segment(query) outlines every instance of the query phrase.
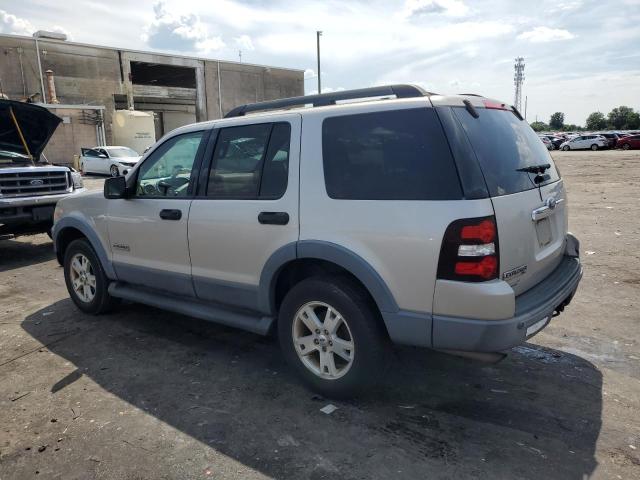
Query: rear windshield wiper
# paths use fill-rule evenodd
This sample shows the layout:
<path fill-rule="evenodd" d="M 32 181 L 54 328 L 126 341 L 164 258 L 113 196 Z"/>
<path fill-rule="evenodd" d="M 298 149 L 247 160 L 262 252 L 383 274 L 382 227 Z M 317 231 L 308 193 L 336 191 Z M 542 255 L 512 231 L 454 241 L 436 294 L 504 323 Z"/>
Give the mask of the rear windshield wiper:
<path fill-rule="evenodd" d="M 535 174 L 543 174 L 546 170 L 550 168 L 552 166 L 549 164 L 540 164 L 538 165 L 533 165 L 525 167 L 519 168 L 518 167 L 517 171 L 530 173 Z"/>

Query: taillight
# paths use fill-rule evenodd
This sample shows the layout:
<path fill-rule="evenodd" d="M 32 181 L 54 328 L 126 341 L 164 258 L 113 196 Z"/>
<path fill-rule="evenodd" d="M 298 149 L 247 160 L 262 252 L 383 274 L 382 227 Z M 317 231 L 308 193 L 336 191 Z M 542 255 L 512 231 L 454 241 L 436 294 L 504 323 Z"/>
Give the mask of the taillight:
<path fill-rule="evenodd" d="M 438 268 L 438 278 L 444 279 L 473 282 L 480 282 L 498 278 L 499 266 L 498 233 L 494 216 L 456 220 L 447 227 L 442 244 Z"/>

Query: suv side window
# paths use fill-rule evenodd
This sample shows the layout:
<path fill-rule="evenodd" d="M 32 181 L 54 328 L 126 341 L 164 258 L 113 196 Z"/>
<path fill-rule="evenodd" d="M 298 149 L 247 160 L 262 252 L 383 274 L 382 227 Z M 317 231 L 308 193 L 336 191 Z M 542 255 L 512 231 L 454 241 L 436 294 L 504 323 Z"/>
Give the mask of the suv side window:
<path fill-rule="evenodd" d="M 441 125 L 434 110 L 430 108 L 418 108 L 368 113 L 325 118 L 322 128 L 322 142 L 324 171 L 327 194 L 334 199 L 374 200 L 450 200 L 462 198 L 462 190 L 453 159 Z"/>
<path fill-rule="evenodd" d="M 99 153 L 97 150 L 93 149 L 82 149 L 82 156 L 89 157 L 98 157 Z"/>
<path fill-rule="evenodd" d="M 136 183 L 136 197 L 153 197 L 170 198 L 187 196 L 189 186 L 192 182 L 192 171 L 202 139 L 205 131 L 199 131 L 176 136 L 168 140 L 158 147 L 144 162 L 140 167 Z"/>
<path fill-rule="evenodd" d="M 288 123 L 267 123 L 224 128 L 220 130 L 214 153 L 208 182 L 207 193 L 208 197 L 235 199 L 280 198 L 286 190 L 288 178 L 288 168 L 291 128 Z"/>

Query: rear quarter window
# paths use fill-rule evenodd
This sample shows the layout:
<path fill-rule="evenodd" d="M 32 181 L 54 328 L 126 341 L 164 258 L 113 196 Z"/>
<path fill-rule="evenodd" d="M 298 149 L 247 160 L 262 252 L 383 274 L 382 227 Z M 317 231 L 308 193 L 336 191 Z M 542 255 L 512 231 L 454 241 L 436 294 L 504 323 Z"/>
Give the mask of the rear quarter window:
<path fill-rule="evenodd" d="M 323 121 L 322 132 L 323 163 L 327 194 L 334 199 L 370 200 L 450 200 L 462 198 L 462 191 L 454 162 L 441 126 L 434 110 L 430 108 L 419 108 L 358 114 L 327 118 Z"/>
<path fill-rule="evenodd" d="M 520 120 L 513 112 L 505 110 L 478 108 L 478 118 L 474 118 L 464 107 L 451 107 L 455 115 L 469 138 L 485 179 L 491 197 L 516 193 L 539 187 L 534 181 L 535 174 L 518 171 L 518 169 L 534 165 L 551 164 L 550 168 L 545 172 L 546 178 L 540 186 L 559 180 L 559 175 L 554 163 L 546 147 L 526 121 Z"/>

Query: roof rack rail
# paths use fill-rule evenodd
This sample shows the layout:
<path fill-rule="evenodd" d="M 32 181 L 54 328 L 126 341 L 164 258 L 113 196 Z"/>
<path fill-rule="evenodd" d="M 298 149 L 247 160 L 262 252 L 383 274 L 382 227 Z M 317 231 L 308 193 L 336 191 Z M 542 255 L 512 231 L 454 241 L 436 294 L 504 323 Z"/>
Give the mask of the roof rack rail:
<path fill-rule="evenodd" d="M 485 98 L 484 96 L 480 94 L 470 93 L 460 93 L 457 95 L 466 96 L 473 96 L 478 97 Z"/>
<path fill-rule="evenodd" d="M 349 90 L 320 94 L 295 97 L 288 98 L 242 105 L 233 109 L 223 117 L 228 118 L 243 116 L 248 113 L 262 111 L 285 109 L 295 107 L 300 107 L 311 104 L 314 107 L 334 105 L 339 101 L 388 96 L 394 96 L 397 98 L 411 98 L 432 95 L 434 93 L 428 92 L 417 86 L 413 85 L 400 84 L 395 85 Z"/>

